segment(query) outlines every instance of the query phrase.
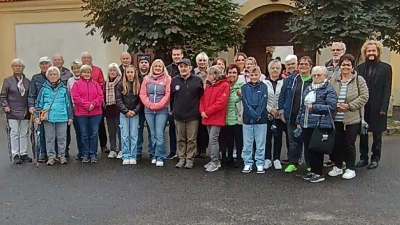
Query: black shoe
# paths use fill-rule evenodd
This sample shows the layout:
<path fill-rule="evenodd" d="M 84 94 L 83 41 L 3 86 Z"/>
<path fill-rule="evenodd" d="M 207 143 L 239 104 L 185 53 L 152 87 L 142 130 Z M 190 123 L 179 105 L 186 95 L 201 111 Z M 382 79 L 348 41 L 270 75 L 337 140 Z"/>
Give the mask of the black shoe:
<path fill-rule="evenodd" d="M 282 160 L 281 163 L 285 165 L 289 164 L 290 163 L 289 159 L 284 159 L 286 160 Z"/>
<path fill-rule="evenodd" d="M 68 148 L 65 153 L 65 157 L 68 158 L 70 157 L 69 150 Z"/>
<path fill-rule="evenodd" d="M 82 154 L 78 153 L 75 158 L 77 160 L 81 160 L 83 158 Z"/>
<path fill-rule="evenodd" d="M 302 178 L 307 181 L 310 181 L 311 177 L 312 178 L 314 174 L 310 172 L 307 172 L 306 175 L 305 174 Z"/>
<path fill-rule="evenodd" d="M 110 150 L 106 147 L 108 146 L 103 146 L 105 147 L 101 147 L 101 152 L 104 153 L 110 153 Z"/>
<path fill-rule="evenodd" d="M 24 155 L 22 156 L 21 157 L 21 161 L 25 163 L 29 163 L 32 162 L 32 157 L 31 159 L 28 155 Z"/>
<path fill-rule="evenodd" d="M 21 164 L 22 163 L 20 158 L 19 155 L 15 155 L 13 159 L 14 160 L 14 164 Z"/>
<path fill-rule="evenodd" d="M 177 158 L 177 157 L 176 153 L 171 153 L 167 156 L 168 157 L 166 158 L 171 160 Z"/>
<path fill-rule="evenodd" d="M 224 160 L 224 164 L 229 165 L 234 165 L 234 161 L 235 162 L 233 158 L 228 158 Z"/>
<path fill-rule="evenodd" d="M 243 166 L 243 160 L 236 160 L 234 164 L 234 168 L 242 168 Z"/>
<path fill-rule="evenodd" d="M 356 167 L 359 168 L 364 167 L 368 165 L 368 160 L 360 160 L 360 161 L 356 163 Z"/>
<path fill-rule="evenodd" d="M 329 162 L 326 162 L 322 165 L 326 168 L 329 168 L 335 166 L 335 163 L 331 161 L 327 161 Z"/>
<path fill-rule="evenodd" d="M 372 162 L 368 165 L 367 169 L 376 169 L 378 166 L 378 161 L 370 161 Z"/>
<path fill-rule="evenodd" d="M 97 163 L 98 162 L 97 157 L 91 157 L 90 162 L 93 163 Z"/>
<path fill-rule="evenodd" d="M 87 157 L 83 157 L 82 162 L 83 163 L 89 163 L 90 161 L 91 160 Z"/>
<path fill-rule="evenodd" d="M 142 155 L 140 154 L 139 156 L 138 154 L 136 158 L 137 160 L 142 159 Z"/>

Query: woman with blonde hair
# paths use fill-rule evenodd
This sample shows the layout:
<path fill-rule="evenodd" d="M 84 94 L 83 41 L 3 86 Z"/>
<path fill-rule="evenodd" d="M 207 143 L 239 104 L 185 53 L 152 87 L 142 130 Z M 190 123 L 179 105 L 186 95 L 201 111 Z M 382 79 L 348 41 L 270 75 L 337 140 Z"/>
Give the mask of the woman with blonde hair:
<path fill-rule="evenodd" d="M 130 65 L 125 68 L 124 75 L 121 82 L 117 85 L 116 98 L 117 104 L 120 111 L 120 118 L 121 140 L 121 146 L 120 146 L 122 154 L 123 165 L 127 165 L 129 164 L 133 165 L 137 164 L 137 143 L 139 123 L 139 114 L 142 108 L 142 104 L 139 96 L 140 90 L 140 83 L 136 68 L 134 66 Z"/>
<path fill-rule="evenodd" d="M 249 74 L 248 70 L 253 67 L 255 66 L 256 67 L 259 69 L 260 69 L 255 58 L 253 57 L 247 57 L 245 61 L 245 68 L 244 72 L 239 75 L 239 80 L 240 80 L 245 83 L 249 82 L 250 80 Z M 261 73 L 260 77 L 260 81 L 262 81 L 266 79 L 266 77 L 265 75 Z"/>
<path fill-rule="evenodd" d="M 194 74 L 202 79 L 203 83 L 204 83 L 207 76 L 208 63 L 209 59 L 209 58 L 205 52 L 200 52 L 196 57 L 196 62 L 198 67 L 194 69 Z"/>
<path fill-rule="evenodd" d="M 165 166 L 163 161 L 166 159 L 166 151 L 165 136 L 164 134 L 166 125 L 169 115 L 168 107 L 170 99 L 170 90 L 171 78 L 168 73 L 164 63 L 161 59 L 156 59 L 151 66 L 149 74 L 145 77 L 143 79 L 140 92 L 140 98 L 145 108 L 145 115 L 147 123 L 151 133 L 152 145 L 153 143 L 152 149 L 149 149 L 149 154 L 152 159 L 152 163 L 159 167 Z"/>
<path fill-rule="evenodd" d="M 122 76 L 119 66 L 115 63 L 111 63 L 108 68 L 107 78 L 103 86 L 104 98 L 104 104 L 103 115 L 106 119 L 107 125 L 108 136 L 110 144 L 110 152 L 108 156 L 109 159 L 116 158 L 118 154 L 122 154 L 121 152 L 117 153 L 118 152 L 117 145 L 117 136 L 120 143 L 121 138 L 120 131 L 119 127 L 120 121 L 119 109 L 116 103 L 116 98 L 115 93 L 116 87 L 120 81 Z"/>

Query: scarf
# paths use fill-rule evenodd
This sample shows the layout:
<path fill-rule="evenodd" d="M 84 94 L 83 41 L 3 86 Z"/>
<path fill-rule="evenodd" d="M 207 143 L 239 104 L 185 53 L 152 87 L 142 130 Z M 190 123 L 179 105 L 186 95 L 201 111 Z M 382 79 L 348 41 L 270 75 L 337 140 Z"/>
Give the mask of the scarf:
<path fill-rule="evenodd" d="M 106 105 L 112 105 L 116 104 L 115 91 L 115 87 L 119 82 L 121 78 L 121 76 L 117 76 L 114 80 L 115 81 L 111 81 L 108 79 L 105 84 L 106 94 Z"/>
<path fill-rule="evenodd" d="M 327 81 L 325 78 L 324 82 L 317 84 L 312 83 L 309 87 L 308 89 L 310 90 L 308 94 L 305 97 L 304 101 L 304 105 L 306 105 L 314 103 L 316 100 L 316 91 L 320 88 L 324 86 Z"/>
<path fill-rule="evenodd" d="M 163 75 L 165 74 L 163 73 L 156 75 L 154 74 L 150 76 L 155 80 L 156 80 Z"/>
<path fill-rule="evenodd" d="M 25 90 L 26 91 L 23 83 L 24 77 L 24 75 L 21 75 L 19 79 L 16 75 L 17 81 L 18 79 L 17 86 L 17 87 L 22 98 L 25 94 Z"/>

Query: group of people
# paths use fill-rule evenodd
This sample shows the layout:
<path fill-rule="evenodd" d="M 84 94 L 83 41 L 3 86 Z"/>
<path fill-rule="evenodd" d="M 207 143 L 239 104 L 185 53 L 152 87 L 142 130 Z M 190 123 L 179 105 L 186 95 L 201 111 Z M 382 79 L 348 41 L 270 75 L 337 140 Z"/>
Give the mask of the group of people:
<path fill-rule="evenodd" d="M 307 169 L 304 179 L 311 182 L 324 181 L 323 167 L 333 167 L 328 175 L 351 179 L 356 176 L 355 167 L 377 168 L 381 156 L 382 134 L 386 129 L 387 113 L 391 91 L 392 68 L 381 60 L 382 48 L 381 42 L 367 41 L 360 50 L 365 62 L 357 66 L 354 56 L 345 53 L 346 47 L 343 42 L 336 42 L 331 45 L 332 59 L 323 66 L 314 66 L 310 57 L 287 56 L 284 61 L 285 71 L 280 60 L 272 60 L 268 65 L 268 77 L 262 74 L 254 57 L 248 57 L 243 53 L 238 53 L 233 64 L 228 65 L 223 58 L 215 58 L 211 67 L 206 53 L 200 53 L 196 58 L 197 68 L 193 67 L 190 60 L 184 57 L 183 49 L 179 47 L 172 49 L 172 63 L 167 66 L 159 58 L 151 62 L 149 56 L 141 56 L 138 61 L 138 68 L 133 67 L 130 53 L 121 54 L 121 65 L 110 63 L 105 79 L 100 68 L 93 65 L 91 54 L 82 52 L 81 61 L 75 60 L 69 69 L 63 67 L 64 62 L 61 55 L 40 58 L 39 65 L 41 72 L 33 76 L 30 82 L 23 73 L 24 65 L 21 59 L 14 59 L 11 64 L 14 74 L 4 80 L 0 98 L 10 129 L 11 156 L 16 164 L 33 161 L 27 154 L 27 143 L 29 120 L 34 118 L 40 138 L 37 149 L 37 160 L 53 166 L 57 161 L 66 165 L 71 142 L 70 125 L 75 129 L 78 153 L 76 158 L 84 163 L 97 163 L 98 140 L 102 151 L 108 153 L 108 158 L 121 158 L 123 165 L 135 165 L 142 156 L 144 126 L 146 122 L 148 131 L 148 151 L 152 164 L 161 167 L 166 159 L 178 158 L 177 168 L 193 168 L 195 157 L 209 157 L 211 161 L 204 166 L 207 172 L 217 171 L 223 164 L 242 169 L 243 174 L 251 172 L 255 164 L 256 173 L 263 173 L 272 166 L 279 171 L 283 164 L 288 164 L 284 172 L 289 173 L 296 171 L 304 156 Z M 325 151 L 311 146 L 315 132 L 330 131 L 323 134 L 334 136 L 334 144 L 328 162 L 324 162 Z M 368 156 L 368 132 L 373 132 L 373 140 L 371 162 Z M 283 133 L 286 133 L 287 159 L 281 160 Z M 360 135 L 360 161 L 356 163 L 355 140 Z M 164 132 L 169 124 L 170 151 L 168 157 Z M 111 147 L 107 147 L 107 133 Z"/>

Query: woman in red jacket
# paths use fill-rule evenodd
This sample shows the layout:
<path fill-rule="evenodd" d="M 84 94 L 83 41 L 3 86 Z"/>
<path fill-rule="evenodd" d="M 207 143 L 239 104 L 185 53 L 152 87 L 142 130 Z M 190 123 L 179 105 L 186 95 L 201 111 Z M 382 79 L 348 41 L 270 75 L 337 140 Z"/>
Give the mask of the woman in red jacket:
<path fill-rule="evenodd" d="M 218 140 L 219 134 L 221 127 L 225 125 L 226 114 L 227 108 L 227 103 L 229 98 L 230 90 L 228 81 L 227 81 L 223 72 L 219 66 L 215 65 L 210 68 L 208 72 L 206 86 L 204 94 L 200 100 L 200 106 L 199 110 L 202 118 L 202 124 L 206 125 L 209 135 L 209 143 L 208 148 L 210 149 L 211 157 L 211 161 L 205 165 L 206 172 L 212 172 L 217 171 L 220 166 L 219 155 L 219 147 Z"/>

